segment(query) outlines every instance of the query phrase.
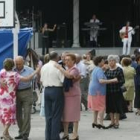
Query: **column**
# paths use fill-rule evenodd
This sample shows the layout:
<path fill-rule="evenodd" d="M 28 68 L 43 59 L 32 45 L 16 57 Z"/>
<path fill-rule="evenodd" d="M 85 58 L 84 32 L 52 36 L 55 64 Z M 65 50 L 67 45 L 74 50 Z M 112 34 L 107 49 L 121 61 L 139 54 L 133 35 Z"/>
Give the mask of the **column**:
<path fill-rule="evenodd" d="M 72 47 L 80 47 L 79 38 L 79 0 L 73 0 L 73 43 Z"/>

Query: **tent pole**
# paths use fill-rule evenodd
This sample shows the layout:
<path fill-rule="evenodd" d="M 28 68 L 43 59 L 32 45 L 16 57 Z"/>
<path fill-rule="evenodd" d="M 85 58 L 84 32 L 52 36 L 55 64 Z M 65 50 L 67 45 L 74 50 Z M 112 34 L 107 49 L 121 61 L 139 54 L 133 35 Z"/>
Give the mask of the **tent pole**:
<path fill-rule="evenodd" d="M 20 27 L 20 25 L 18 17 L 16 11 L 15 13 L 15 26 L 12 30 L 13 36 L 13 57 L 15 60 L 16 56 L 18 56 L 18 35 Z"/>

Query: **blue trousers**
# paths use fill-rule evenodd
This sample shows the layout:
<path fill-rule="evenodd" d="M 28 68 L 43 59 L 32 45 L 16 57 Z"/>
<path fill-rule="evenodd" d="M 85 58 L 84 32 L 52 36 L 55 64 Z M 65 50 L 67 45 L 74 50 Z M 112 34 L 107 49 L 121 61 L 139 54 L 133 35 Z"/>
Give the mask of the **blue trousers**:
<path fill-rule="evenodd" d="M 45 115 L 46 123 L 45 136 L 45 140 L 60 140 L 60 135 L 59 137 L 60 129 L 61 119 L 63 111 L 64 105 L 64 97 L 63 88 L 61 87 L 46 87 L 45 90 L 44 99 L 45 97 Z"/>

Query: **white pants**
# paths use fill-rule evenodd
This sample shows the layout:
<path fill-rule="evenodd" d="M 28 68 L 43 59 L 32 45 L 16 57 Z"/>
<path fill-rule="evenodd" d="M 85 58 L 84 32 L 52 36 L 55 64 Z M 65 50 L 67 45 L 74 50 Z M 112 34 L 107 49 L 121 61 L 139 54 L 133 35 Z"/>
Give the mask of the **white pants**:
<path fill-rule="evenodd" d="M 97 43 L 98 30 L 91 30 L 90 33 L 90 41 L 96 41 Z"/>
<path fill-rule="evenodd" d="M 130 50 L 131 52 L 130 48 L 131 50 L 131 43 L 132 41 L 127 38 L 124 38 L 123 41 L 123 53 L 121 54 L 126 55 L 130 55 Z"/>

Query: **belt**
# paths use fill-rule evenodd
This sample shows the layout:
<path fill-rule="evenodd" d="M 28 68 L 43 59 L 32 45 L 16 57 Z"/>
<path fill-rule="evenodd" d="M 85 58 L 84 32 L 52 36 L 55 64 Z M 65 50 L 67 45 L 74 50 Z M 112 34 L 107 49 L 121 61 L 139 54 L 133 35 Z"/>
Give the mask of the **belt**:
<path fill-rule="evenodd" d="M 44 87 L 47 88 L 64 88 L 60 86 L 46 86 L 48 87 Z"/>
<path fill-rule="evenodd" d="M 27 87 L 29 88 L 21 89 L 16 90 L 18 91 L 23 91 L 31 89 L 31 87 Z"/>

